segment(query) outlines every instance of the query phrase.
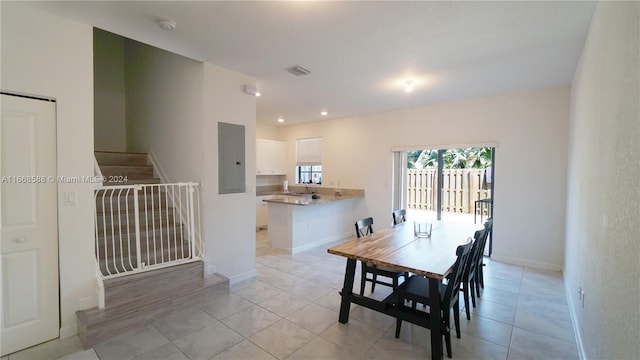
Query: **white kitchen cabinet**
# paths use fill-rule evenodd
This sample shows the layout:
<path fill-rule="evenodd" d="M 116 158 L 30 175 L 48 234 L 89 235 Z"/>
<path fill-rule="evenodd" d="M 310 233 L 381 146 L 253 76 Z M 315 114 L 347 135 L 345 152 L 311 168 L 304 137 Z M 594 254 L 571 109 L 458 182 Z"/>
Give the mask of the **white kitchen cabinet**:
<path fill-rule="evenodd" d="M 256 175 L 286 175 L 286 143 L 279 141 L 263 139 L 257 139 L 256 146 Z"/>

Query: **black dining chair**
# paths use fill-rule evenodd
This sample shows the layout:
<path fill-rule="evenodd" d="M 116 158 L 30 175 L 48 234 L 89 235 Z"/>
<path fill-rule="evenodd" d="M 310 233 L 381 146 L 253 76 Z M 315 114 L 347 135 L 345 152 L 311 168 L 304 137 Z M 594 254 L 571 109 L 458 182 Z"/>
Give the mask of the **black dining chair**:
<path fill-rule="evenodd" d="M 477 260 L 476 267 L 476 274 L 475 278 L 476 280 L 476 284 L 477 296 L 480 297 L 479 291 L 480 287 L 484 289 L 484 278 L 483 274 L 484 264 L 483 259 L 484 261 L 484 250 L 486 243 L 487 239 L 492 235 L 492 218 L 489 218 L 484 224 L 485 237 L 483 239 L 483 244 L 480 244 L 480 253 Z"/>
<path fill-rule="evenodd" d="M 365 285 L 367 281 L 372 283 L 371 288 L 371 292 L 374 292 L 376 284 L 392 287 L 394 290 L 398 288 L 399 282 L 399 277 L 403 276 L 407 280 L 410 274 L 404 272 L 391 269 L 362 261 L 360 295 L 364 295 Z M 373 233 L 373 217 L 357 220 L 355 226 L 357 238 L 359 238 Z M 392 279 L 391 283 L 378 280 L 378 275 Z M 367 278 L 367 274 L 372 274 L 371 278 Z"/>
<path fill-rule="evenodd" d="M 467 264 L 465 265 L 462 278 L 460 291 L 463 291 L 463 296 L 467 319 L 470 320 L 470 310 L 469 297 L 471 297 L 472 304 L 475 309 L 476 305 L 476 299 L 475 301 L 476 293 L 479 298 L 480 296 L 478 285 L 478 278 L 479 274 L 478 267 L 478 263 L 482 261 L 477 258 L 482 257 L 482 254 L 486 240 L 487 233 L 486 228 L 475 232 L 474 237 L 475 241 L 474 241 L 470 251 L 470 254 L 467 260 Z"/>
<path fill-rule="evenodd" d="M 406 210 L 404 209 L 400 209 L 393 211 L 392 216 L 393 220 L 393 224 L 394 226 L 405 222 L 406 220 Z"/>
<path fill-rule="evenodd" d="M 408 301 L 412 302 L 412 307 L 410 311 L 417 312 L 421 310 L 416 310 L 416 303 L 420 303 L 429 305 L 435 301 L 440 301 L 443 333 L 448 357 L 452 357 L 450 326 L 450 313 L 452 308 L 454 311 L 454 322 L 456 329 L 456 336 L 460 339 L 459 300 L 459 291 L 465 264 L 468 264 L 467 260 L 471 252 L 472 242 L 458 246 L 456 251 L 457 258 L 453 266 L 453 270 L 447 277 L 447 283 L 440 282 L 440 299 L 433 299 L 429 291 L 429 279 L 418 275 L 411 276 L 408 280 L 398 287 L 397 294 L 398 294 L 397 303 L 399 310 L 404 311 L 408 309 L 404 304 Z M 396 330 L 396 339 L 400 334 L 402 321 L 401 317 L 397 317 Z"/>

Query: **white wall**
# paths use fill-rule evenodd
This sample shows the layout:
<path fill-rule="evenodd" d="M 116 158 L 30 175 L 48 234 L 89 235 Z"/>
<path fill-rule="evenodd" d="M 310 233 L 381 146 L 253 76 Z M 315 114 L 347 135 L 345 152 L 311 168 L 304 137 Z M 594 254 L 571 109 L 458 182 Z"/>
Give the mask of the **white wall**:
<path fill-rule="evenodd" d="M 568 177 L 568 204 L 567 209 L 565 285 L 583 359 L 624 359 L 637 358 L 640 353 L 640 312 L 639 308 L 640 280 L 640 159 L 640 2 L 600 2 L 594 15 L 579 65 L 575 73 L 572 90 L 570 143 Z M 581 286 L 585 293 L 583 308 L 577 292 Z"/>
<path fill-rule="evenodd" d="M 255 198 L 256 104 L 255 98 L 242 92 L 242 84 L 255 84 L 255 79 L 205 62 L 204 67 L 204 126 L 200 135 L 204 144 L 204 160 L 202 164 L 204 172 L 203 199 L 203 223 L 207 252 L 207 271 L 220 273 L 230 278 L 231 283 L 255 276 Z M 245 139 L 246 193 L 218 195 L 218 136 L 217 132 L 218 122 L 245 125 Z"/>
<path fill-rule="evenodd" d="M 282 126 L 273 125 L 269 125 L 264 123 L 256 123 L 256 136 L 258 139 L 281 140 L 281 132 Z"/>
<path fill-rule="evenodd" d="M 282 128 L 283 139 L 287 141 L 289 166 L 288 178 L 292 180 L 295 160 L 295 139 L 319 136 L 323 138 L 323 182 L 324 186 L 365 189 L 365 197 L 356 210 L 357 217 L 373 216 L 379 226 L 390 226 L 392 206 L 392 147 L 405 146 L 436 147 L 440 145 L 498 142 L 495 170 L 496 187 L 494 197 L 495 214 L 493 255 L 496 259 L 531 266 L 560 270 L 564 260 L 564 243 L 567 149 L 569 114 L 569 88 L 555 88 L 503 96 L 469 100 L 357 117 L 286 126 Z"/>
<path fill-rule="evenodd" d="M 58 176 L 93 176 L 93 86 L 92 31 L 91 27 L 60 18 L 23 4 L 3 1 L 1 5 L 1 47 L 2 56 L 1 73 L 3 90 L 56 98 Z M 93 252 L 93 189 L 91 184 L 58 184 L 59 249 L 61 318 L 61 338 L 77 334 L 75 311 L 96 306 L 95 263 Z M 77 192 L 78 206 L 62 206 L 62 200 L 66 192 Z"/>
<path fill-rule="evenodd" d="M 115 151 L 122 152 L 126 151 L 126 115 L 124 57 L 124 38 L 102 30 L 94 29 L 94 112 L 95 116 L 94 123 L 94 149 L 100 151 Z"/>
<path fill-rule="evenodd" d="M 127 150 L 135 152 L 152 153 L 158 160 L 162 171 L 170 182 L 192 181 L 202 183 L 203 175 L 202 113 L 204 68 L 202 63 L 147 45 L 127 39 L 124 46 L 125 52 L 125 84 L 127 97 L 126 106 L 127 130 Z"/>
<path fill-rule="evenodd" d="M 127 39 L 125 43 L 126 63 L 126 74 L 128 146 L 129 151 L 153 152 L 170 182 L 195 181 L 201 183 L 201 218 L 206 251 L 207 274 L 217 272 L 228 277 L 233 281 L 255 276 L 255 112 L 255 98 L 242 93 L 242 84 L 255 83 L 255 79 L 206 63 L 202 63 Z M 219 121 L 244 125 L 246 139 L 246 193 L 218 195 L 218 152 L 217 125 Z"/>

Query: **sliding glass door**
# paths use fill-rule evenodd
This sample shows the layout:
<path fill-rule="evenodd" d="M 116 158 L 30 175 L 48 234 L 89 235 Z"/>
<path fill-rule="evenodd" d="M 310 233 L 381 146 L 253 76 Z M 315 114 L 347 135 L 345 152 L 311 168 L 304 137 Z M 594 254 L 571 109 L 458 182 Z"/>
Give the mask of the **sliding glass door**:
<path fill-rule="evenodd" d="M 493 199 L 495 147 L 469 147 L 468 148 L 426 149 L 406 151 L 404 155 L 397 158 L 404 160 L 398 170 L 405 173 L 400 177 L 398 193 L 402 193 L 402 205 L 411 215 L 450 222 L 456 222 L 474 224 L 480 224 L 492 215 Z"/>

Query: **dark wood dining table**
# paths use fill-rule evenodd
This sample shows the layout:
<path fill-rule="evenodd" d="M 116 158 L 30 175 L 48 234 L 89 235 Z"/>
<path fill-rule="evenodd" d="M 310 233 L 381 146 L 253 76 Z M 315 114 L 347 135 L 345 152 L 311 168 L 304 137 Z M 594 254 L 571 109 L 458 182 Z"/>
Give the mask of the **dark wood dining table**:
<path fill-rule="evenodd" d="M 419 238 L 414 235 L 412 222 L 408 221 L 390 228 L 382 229 L 361 238 L 354 238 L 346 242 L 328 249 L 328 253 L 346 257 L 347 261 L 343 287 L 341 293 L 341 304 L 339 318 L 339 323 L 347 323 L 349 319 L 350 304 L 354 303 L 392 316 L 397 316 L 398 308 L 392 305 L 394 293 L 382 301 L 352 293 L 357 261 L 363 261 L 385 267 L 429 278 L 429 288 L 430 294 L 438 294 L 439 299 L 440 282 L 452 271 L 452 267 L 456 260 L 456 247 L 468 242 L 469 234 L 466 227 L 457 227 L 455 223 L 434 223 L 431 238 Z M 419 324 L 423 320 L 423 326 L 430 328 L 431 340 L 432 359 L 441 360 L 443 356 L 442 343 L 442 322 L 440 302 L 436 301 L 431 304 L 428 318 L 418 319 L 414 323 Z"/>

